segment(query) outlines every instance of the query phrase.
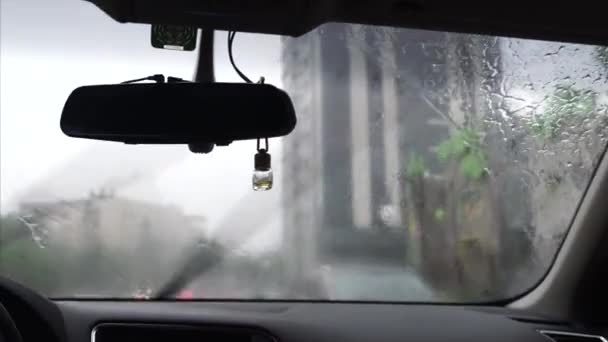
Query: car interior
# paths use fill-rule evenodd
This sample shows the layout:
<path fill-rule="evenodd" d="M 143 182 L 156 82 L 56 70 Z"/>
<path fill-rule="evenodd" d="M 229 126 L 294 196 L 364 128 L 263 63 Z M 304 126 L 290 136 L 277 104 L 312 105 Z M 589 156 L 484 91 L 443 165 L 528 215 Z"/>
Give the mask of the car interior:
<path fill-rule="evenodd" d="M 323 290 L 311 285 L 304 296 L 285 294 L 258 298 L 247 295 L 206 295 L 184 293 L 185 284 L 197 279 L 219 258 L 221 248 L 212 246 L 189 256 L 173 269 L 175 276 L 152 294 L 132 296 L 105 294 L 70 298 L 70 293 L 51 294 L 39 291 L 5 270 L 1 250 L 10 244 L 9 226 L 0 226 L 0 342 L 219 341 L 320 341 L 509 341 L 608 342 L 608 250 L 608 212 L 605 208 L 608 191 L 608 161 L 604 156 L 607 144 L 604 137 L 578 195 L 568 202 L 564 234 L 546 267 L 530 283 L 514 290 L 479 295 L 480 300 L 453 300 L 425 292 L 422 280 L 408 292 L 392 296 L 390 284 L 374 287 L 385 295 L 353 295 L 373 282 L 334 265 L 319 268 Z M 112 19 L 112 25 L 176 28 L 192 28 L 197 45 L 195 78 L 191 80 L 147 78 L 151 82 L 93 86 L 83 84 L 67 98 L 60 121 L 50 128 L 73 138 L 80 138 L 148 145 L 185 144 L 202 159 L 230 148 L 234 140 L 257 140 L 253 189 L 279 191 L 286 180 L 272 188 L 269 139 L 295 134 L 306 121 L 301 114 L 299 99 L 315 91 L 312 82 L 295 87 L 271 85 L 238 64 L 246 58 L 241 51 L 232 56 L 232 43 L 239 44 L 239 35 L 254 34 L 277 36 L 283 41 L 334 25 L 356 25 L 506 37 L 550 44 L 573 44 L 574 48 L 608 45 L 608 27 L 602 3 L 592 1 L 540 3 L 427 0 L 355 0 L 232 0 L 228 1 L 198 0 L 72 0 L 93 7 L 98 16 Z M 256 77 L 243 77 L 244 83 L 218 83 L 215 87 L 214 49 L 225 49 L 217 34 L 221 31 L 236 32 L 227 34 L 230 61 L 237 73 Z M 608 71 L 588 78 L 597 79 L 597 103 L 607 102 Z M 305 190 L 319 203 L 340 202 L 342 198 L 312 186 Z M 329 136 L 339 134 L 343 121 L 326 125 Z M 442 222 L 450 210 L 435 209 L 430 217 Z M 406 173 L 411 177 L 416 174 L 416 159 L 411 156 Z M 426 184 L 429 196 L 448 197 L 450 190 L 442 193 Z M 198 117 L 200 102 L 217 115 Z M 255 208 L 250 224 L 270 214 Z M 503 284 L 517 275 L 498 268 Z M 24 215 L 21 219 L 33 234 L 35 226 Z M 447 283 L 436 273 L 424 280 Z M 443 247 L 430 243 L 430 255 L 438 253 Z M 301 166 L 303 176 L 315 178 L 314 172 Z M 378 279 L 392 272 L 389 268 L 376 271 Z M 575 56 L 555 64 L 577 63 Z M 164 47 L 181 44 L 172 40 L 159 44 Z M 476 171 L 461 167 L 462 172 L 475 177 Z M 240 279 L 236 288 L 254 286 Z M 597 128 L 606 128 L 608 121 L 599 121 Z M 556 192 L 553 196 L 567 198 L 570 194 Z M 10 89 L 12 84 L 3 81 L 1 88 Z M 347 285 L 334 288 L 337 279 Z M 386 276 L 384 282 L 402 281 Z M 597 110 L 608 115 L 607 106 Z M 495 195 L 508 196 L 507 189 Z M 283 157 L 272 157 L 274 165 Z M 182 227 L 175 226 L 166 229 L 177 231 Z M 184 42 L 179 49 L 190 49 Z M 448 235 L 441 229 L 437 236 Z M 332 107 L 322 115 L 331 115 Z"/>

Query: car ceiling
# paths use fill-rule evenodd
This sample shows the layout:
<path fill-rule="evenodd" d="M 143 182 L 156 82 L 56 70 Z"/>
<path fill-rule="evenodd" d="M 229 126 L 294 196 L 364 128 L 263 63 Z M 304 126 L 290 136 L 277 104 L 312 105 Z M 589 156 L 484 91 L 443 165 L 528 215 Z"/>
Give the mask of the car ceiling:
<path fill-rule="evenodd" d="M 94 3 L 120 22 L 154 23 L 198 26 L 202 28 L 299 36 L 327 22 L 342 22 L 405 27 L 460 32 L 488 34 L 514 37 L 600 44 L 608 44 L 608 25 L 604 11 L 598 8 L 602 3 L 590 0 L 570 1 L 504 1 L 483 1 L 464 0 L 460 1 L 442 0 L 352 0 L 86 0 Z"/>

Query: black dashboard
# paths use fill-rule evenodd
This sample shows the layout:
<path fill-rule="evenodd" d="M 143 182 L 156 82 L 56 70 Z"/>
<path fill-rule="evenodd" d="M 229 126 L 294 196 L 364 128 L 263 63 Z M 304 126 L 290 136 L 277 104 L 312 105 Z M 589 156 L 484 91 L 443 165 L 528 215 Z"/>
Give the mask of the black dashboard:
<path fill-rule="evenodd" d="M 23 338 L 23 342 L 44 341 L 52 342 L 161 341 L 189 342 L 194 341 L 262 342 L 359 341 L 510 341 L 549 341 L 543 330 L 590 334 L 599 332 L 588 331 L 570 323 L 497 307 L 462 307 L 454 306 L 354 303 L 308 302 L 199 302 L 103 301 L 51 301 L 13 283 L 2 281 L 0 285 L 0 302 L 5 307 Z"/>

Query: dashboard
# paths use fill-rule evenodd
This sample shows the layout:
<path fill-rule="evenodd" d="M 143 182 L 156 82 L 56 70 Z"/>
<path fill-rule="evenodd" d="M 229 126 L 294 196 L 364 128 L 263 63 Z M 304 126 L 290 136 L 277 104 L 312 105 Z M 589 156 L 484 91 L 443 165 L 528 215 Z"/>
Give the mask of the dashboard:
<path fill-rule="evenodd" d="M 157 341 L 191 342 L 196 341 L 258 342 L 363 341 L 505 341 L 607 342 L 598 336 L 601 332 L 587 330 L 572 323 L 498 307 L 490 307 L 396 304 L 309 302 L 213 302 L 129 301 L 50 301 L 18 285 L 0 279 L 0 302 L 6 309 L 22 337 L 23 342 L 38 341 L 58 342 Z M 552 335 L 546 332 L 557 332 Z"/>

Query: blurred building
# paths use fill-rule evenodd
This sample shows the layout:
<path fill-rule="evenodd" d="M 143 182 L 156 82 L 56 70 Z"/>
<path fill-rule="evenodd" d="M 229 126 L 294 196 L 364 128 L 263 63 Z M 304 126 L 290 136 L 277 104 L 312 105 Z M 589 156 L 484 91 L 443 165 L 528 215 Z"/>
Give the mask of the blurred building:
<path fill-rule="evenodd" d="M 294 274 L 302 274 L 329 260 L 357 256 L 363 258 L 381 255 L 401 261 L 407 237 L 400 221 L 404 187 L 403 176 L 408 158 L 414 154 L 430 157 L 435 146 L 446 137 L 448 128 L 437 112 L 445 109 L 427 89 L 441 88 L 447 81 L 445 57 L 445 33 L 337 24 L 330 24 L 299 38 L 282 38 L 283 85 L 293 99 L 298 119 L 297 129 L 284 140 L 283 173 L 284 242 L 288 267 Z M 428 158 L 426 167 L 431 171 L 437 169 L 436 158 Z"/>
<path fill-rule="evenodd" d="M 150 250 L 156 253 L 174 252 L 178 254 L 181 246 L 189 245 L 204 235 L 204 218 L 184 214 L 179 208 L 175 207 L 118 197 L 108 190 L 91 193 L 87 198 L 65 201 L 35 202 L 25 202 L 21 204 L 18 213 L 24 223 L 28 225 L 34 236 L 37 236 L 42 244 L 46 240 L 59 242 L 67 248 L 74 249 L 87 249 L 94 245 L 110 250 L 137 254 L 139 249 Z M 153 241 L 163 244 L 164 248 L 158 251 L 159 246 L 145 246 L 145 241 Z M 172 259 L 178 255 L 170 255 Z"/>

